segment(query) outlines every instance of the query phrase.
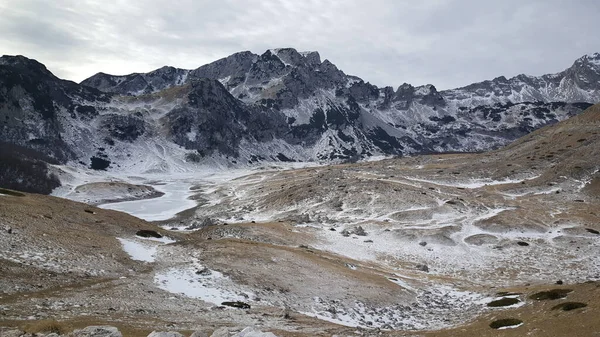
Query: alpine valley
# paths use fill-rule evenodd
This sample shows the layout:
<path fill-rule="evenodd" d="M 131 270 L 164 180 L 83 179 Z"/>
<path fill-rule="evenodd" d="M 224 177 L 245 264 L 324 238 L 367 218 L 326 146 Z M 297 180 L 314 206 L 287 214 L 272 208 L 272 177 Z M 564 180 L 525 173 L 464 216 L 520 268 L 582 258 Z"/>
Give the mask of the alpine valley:
<path fill-rule="evenodd" d="M 164 67 L 148 73 L 119 76 L 98 73 L 79 84 L 57 78 L 40 63 L 22 56 L 0 57 L 0 337 L 145 337 L 474 336 L 591 337 L 600 331 L 600 67 L 600 53 L 580 57 L 568 69 L 552 75 L 503 77 L 441 92 L 432 85 L 379 88 L 344 72 L 315 52 L 298 52 L 290 48 L 268 50 L 260 56 L 244 51 L 192 70 Z"/>

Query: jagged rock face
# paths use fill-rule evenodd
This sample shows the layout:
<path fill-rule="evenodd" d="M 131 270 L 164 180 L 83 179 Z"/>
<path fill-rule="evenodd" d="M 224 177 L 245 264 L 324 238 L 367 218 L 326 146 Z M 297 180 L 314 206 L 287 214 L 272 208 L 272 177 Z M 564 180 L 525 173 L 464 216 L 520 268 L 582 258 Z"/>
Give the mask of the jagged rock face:
<path fill-rule="evenodd" d="M 287 130 L 285 121 L 280 115 L 247 106 L 232 96 L 219 81 L 208 79 L 199 79 L 192 82 L 187 104 L 174 109 L 165 116 L 165 123 L 169 131 L 170 138 L 176 143 L 188 149 L 196 150 L 201 156 L 210 155 L 216 152 L 235 158 L 239 156 L 239 145 L 242 139 L 249 139 L 255 142 L 262 142 L 272 140 L 274 135 L 283 135 L 282 129 Z"/>
<path fill-rule="evenodd" d="M 64 161 L 75 157 L 63 135 L 71 120 L 96 118 L 97 112 L 94 107 L 81 102 L 91 102 L 95 105 L 108 102 L 111 95 L 103 93 L 93 88 L 83 87 L 73 82 L 58 79 L 39 62 L 20 56 L 5 56 L 0 59 L 0 128 L 1 140 L 7 142 L 33 149 L 43 153 L 59 161 Z"/>
<path fill-rule="evenodd" d="M 587 55 L 577 60 L 571 68 L 557 74 L 537 77 L 522 75 L 509 79 L 502 77 L 452 90 L 438 91 L 433 85 L 415 86 L 405 83 L 395 90 L 391 87 L 379 88 L 354 76 L 347 75 L 328 60 L 322 61 L 317 52 L 300 53 L 290 48 L 269 50 L 259 56 L 250 52 L 240 52 L 193 70 L 164 67 L 148 73 L 117 76 L 100 73 L 78 84 L 58 79 L 38 62 L 22 57 L 0 57 L 0 125 L 2 140 L 38 150 L 62 162 L 75 159 L 88 165 L 101 160 L 103 169 L 126 163 L 138 151 L 158 152 L 159 158 L 166 149 L 191 151 L 202 158 L 220 156 L 237 163 L 276 160 L 351 160 L 376 154 L 399 155 L 453 151 L 480 151 L 496 148 L 540 127 L 575 115 L 600 99 L 600 54 Z"/>
<path fill-rule="evenodd" d="M 103 73 L 99 73 L 81 82 L 82 85 L 95 88 L 105 92 L 110 92 L 128 95 L 134 95 L 147 94 L 166 89 L 175 86 L 184 84 L 189 74 L 189 70 L 180 69 L 172 67 L 166 66 L 145 74 L 140 74 L 136 73 L 123 76 L 116 76 Z"/>

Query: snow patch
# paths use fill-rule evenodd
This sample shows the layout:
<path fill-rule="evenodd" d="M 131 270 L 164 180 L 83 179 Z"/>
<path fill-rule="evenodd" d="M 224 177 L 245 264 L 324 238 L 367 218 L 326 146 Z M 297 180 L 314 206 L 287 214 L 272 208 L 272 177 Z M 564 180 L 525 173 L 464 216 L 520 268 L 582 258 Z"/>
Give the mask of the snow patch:
<path fill-rule="evenodd" d="M 156 256 L 158 245 L 152 244 L 144 243 L 134 240 L 122 238 L 117 238 L 121 243 L 124 251 L 134 260 L 148 262 L 155 262 Z"/>
<path fill-rule="evenodd" d="M 183 181 L 168 182 L 164 185 L 154 185 L 155 189 L 166 194 L 158 198 L 104 204 L 99 206 L 101 208 L 115 210 L 124 212 L 148 221 L 158 221 L 167 220 L 173 217 L 178 213 L 194 207 L 197 205 L 195 201 L 189 199 L 192 193 L 190 190 L 191 184 Z"/>
<path fill-rule="evenodd" d="M 224 302 L 229 301 L 245 301 L 254 294 L 246 292 L 236 292 L 226 289 L 224 285 L 228 283 L 232 283 L 230 279 L 219 272 L 214 270 L 208 270 L 202 266 L 194 259 L 192 266 L 168 269 L 155 275 L 154 281 L 159 288 L 172 293 L 181 294 L 188 297 L 197 298 L 209 303 L 220 305 Z"/>

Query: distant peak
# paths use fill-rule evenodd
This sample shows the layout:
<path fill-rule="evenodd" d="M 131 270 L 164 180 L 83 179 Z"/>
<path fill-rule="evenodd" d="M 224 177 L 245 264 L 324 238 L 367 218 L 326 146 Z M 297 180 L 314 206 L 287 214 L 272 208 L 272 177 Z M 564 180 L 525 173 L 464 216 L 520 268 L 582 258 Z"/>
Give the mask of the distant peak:
<path fill-rule="evenodd" d="M 45 65 L 37 61 L 38 60 L 28 58 L 22 55 L 3 55 L 0 59 L 0 65 L 4 65 L 11 66 L 19 68 L 26 69 L 29 71 L 35 71 L 54 77 L 54 75 L 47 69 Z"/>
<path fill-rule="evenodd" d="M 585 55 L 578 59 L 575 63 L 586 64 L 592 64 L 598 66 L 600 66 L 600 53 L 594 53 Z"/>

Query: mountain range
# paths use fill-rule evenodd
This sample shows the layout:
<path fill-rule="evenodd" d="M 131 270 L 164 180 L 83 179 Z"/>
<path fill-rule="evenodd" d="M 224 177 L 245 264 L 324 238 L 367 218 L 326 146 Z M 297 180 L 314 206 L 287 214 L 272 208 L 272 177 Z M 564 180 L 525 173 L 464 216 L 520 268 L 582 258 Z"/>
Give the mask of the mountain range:
<path fill-rule="evenodd" d="M 261 55 L 240 52 L 192 70 L 164 67 L 150 72 L 118 76 L 99 73 L 77 84 L 54 76 L 43 64 L 23 56 L 4 56 L 0 58 L 0 141 L 36 151 L 59 163 L 87 166 L 97 169 L 134 169 L 141 172 L 166 172 L 183 169 L 197 163 L 229 165 L 241 165 L 274 161 L 350 161 L 378 155 L 408 155 L 428 153 L 485 151 L 502 146 L 540 127 L 570 118 L 600 100 L 600 53 L 586 55 L 576 60 L 571 67 L 558 73 L 540 76 L 519 75 L 509 79 L 501 77 L 455 89 L 439 91 L 432 85 L 415 86 L 405 83 L 396 88 L 388 87 L 379 88 L 355 76 L 346 74 L 316 52 L 299 52 L 290 48 L 268 50 Z"/>

